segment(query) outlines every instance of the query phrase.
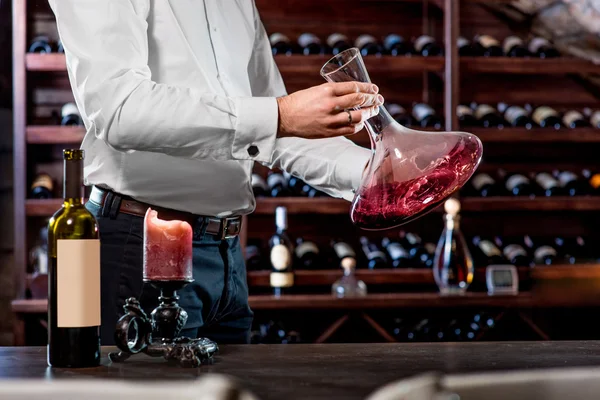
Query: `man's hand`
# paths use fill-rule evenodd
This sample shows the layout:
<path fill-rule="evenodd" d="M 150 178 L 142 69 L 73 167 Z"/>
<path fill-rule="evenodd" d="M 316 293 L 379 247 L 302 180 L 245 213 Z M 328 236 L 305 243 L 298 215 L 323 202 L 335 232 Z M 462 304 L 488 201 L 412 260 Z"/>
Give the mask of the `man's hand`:
<path fill-rule="evenodd" d="M 378 114 L 379 106 L 383 104 L 384 100 L 382 96 L 378 94 L 378 87 L 372 84 L 356 82 L 344 82 L 340 83 L 327 83 L 291 94 L 277 99 L 279 108 L 279 122 L 278 137 L 288 137 L 292 136 L 311 139 L 315 139 L 349 135 L 359 132 L 363 127 L 366 120 Z M 354 112 L 353 108 L 361 108 Z M 347 111 L 351 114 L 351 122 Z"/>

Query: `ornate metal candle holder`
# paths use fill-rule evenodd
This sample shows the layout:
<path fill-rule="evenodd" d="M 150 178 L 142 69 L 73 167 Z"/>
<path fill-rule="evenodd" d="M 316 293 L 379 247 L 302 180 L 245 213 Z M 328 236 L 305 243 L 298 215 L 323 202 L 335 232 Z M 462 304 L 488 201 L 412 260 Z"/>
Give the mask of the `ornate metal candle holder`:
<path fill-rule="evenodd" d="M 145 281 L 160 289 L 162 293 L 159 297 L 160 304 L 152 311 L 150 319 L 144 311 L 136 298 L 128 298 L 124 307 L 126 314 L 121 317 L 117 323 L 115 335 L 116 346 L 122 351 L 115 353 L 109 353 L 109 359 L 114 362 L 123 362 L 133 355 L 140 353 L 153 357 L 163 357 L 169 361 L 176 361 L 184 367 L 195 367 L 212 362 L 213 356 L 218 350 L 217 344 L 206 338 L 193 339 L 178 336 L 187 320 L 187 312 L 177 304 L 178 297 L 176 291 L 186 286 L 191 280 L 185 281 Z"/>

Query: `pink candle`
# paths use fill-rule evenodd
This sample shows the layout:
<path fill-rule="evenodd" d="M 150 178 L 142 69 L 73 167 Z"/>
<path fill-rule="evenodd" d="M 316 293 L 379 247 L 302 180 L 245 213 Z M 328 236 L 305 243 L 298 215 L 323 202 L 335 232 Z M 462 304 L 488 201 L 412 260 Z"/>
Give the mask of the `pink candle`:
<path fill-rule="evenodd" d="M 157 212 L 149 208 L 146 213 L 144 223 L 144 244 L 143 267 L 143 279 L 148 280 L 192 280 L 192 228 L 188 222 L 175 220 L 167 221 L 159 219 Z"/>

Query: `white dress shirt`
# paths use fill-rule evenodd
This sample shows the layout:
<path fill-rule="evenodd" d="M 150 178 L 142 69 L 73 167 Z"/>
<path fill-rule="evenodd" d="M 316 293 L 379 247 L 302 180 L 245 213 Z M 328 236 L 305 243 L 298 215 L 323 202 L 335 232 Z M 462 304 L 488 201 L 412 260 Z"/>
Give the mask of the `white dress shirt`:
<path fill-rule="evenodd" d="M 253 0 L 48 0 L 56 16 L 59 34 L 65 49 L 70 82 L 87 131 L 82 146 L 86 153 L 84 174 L 87 184 L 94 184 L 154 205 L 210 216 L 242 215 L 253 211 L 255 204 L 251 186 L 251 173 L 255 160 L 271 168 L 280 168 L 333 196 L 351 200 L 371 152 L 345 138 L 311 140 L 296 138 L 276 138 L 278 123 L 277 97 L 287 94 L 282 79 L 272 56 L 270 45 Z"/>

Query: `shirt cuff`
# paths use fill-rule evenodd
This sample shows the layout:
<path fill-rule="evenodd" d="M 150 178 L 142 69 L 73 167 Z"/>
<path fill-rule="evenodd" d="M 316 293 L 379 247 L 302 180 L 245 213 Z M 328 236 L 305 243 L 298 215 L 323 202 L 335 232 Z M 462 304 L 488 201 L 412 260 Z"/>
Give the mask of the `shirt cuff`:
<path fill-rule="evenodd" d="M 340 190 L 341 197 L 348 201 L 352 201 L 354 197 L 354 191 L 358 190 L 362 179 L 365 167 L 371 156 L 371 150 L 358 146 L 348 146 L 340 155 L 336 160 L 335 171 L 335 180 Z"/>
<path fill-rule="evenodd" d="M 270 163 L 272 158 L 276 140 L 278 125 L 278 106 L 276 98 L 272 97 L 251 97 L 249 98 L 240 98 L 236 99 L 237 118 L 235 132 L 235 136 L 232 145 L 232 155 L 235 159 L 244 160 L 251 160 L 263 163 Z"/>

